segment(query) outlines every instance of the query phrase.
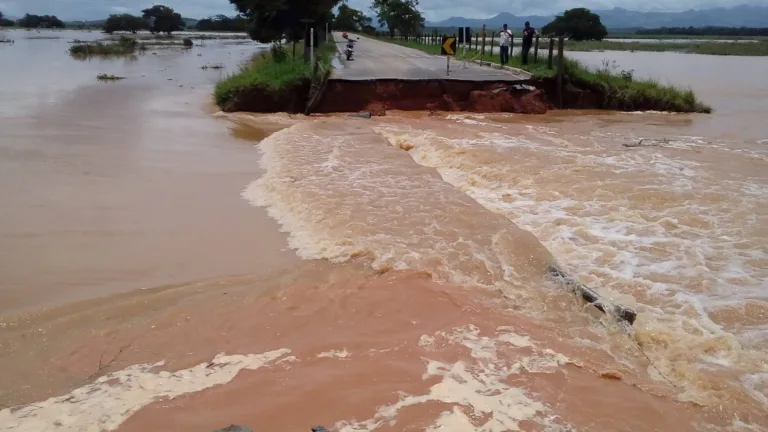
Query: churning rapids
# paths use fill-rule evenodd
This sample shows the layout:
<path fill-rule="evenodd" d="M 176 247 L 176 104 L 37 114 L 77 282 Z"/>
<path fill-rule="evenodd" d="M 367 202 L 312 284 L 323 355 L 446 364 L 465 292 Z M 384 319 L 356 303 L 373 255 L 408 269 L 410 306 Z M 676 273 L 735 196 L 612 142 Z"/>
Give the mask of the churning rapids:
<path fill-rule="evenodd" d="M 713 117 L 642 113 L 553 112 L 542 116 L 398 113 L 372 119 L 235 114 L 212 117 L 199 108 L 216 78 L 197 64 L 221 59 L 233 68 L 249 47 L 223 43 L 201 50 L 202 57 L 163 52 L 128 64 L 129 80 L 106 87 L 89 82 L 51 101 L 0 112 L 0 124 L 9 139 L 1 143 L 3 187 L 3 251 L 0 334 L 0 431 L 214 430 L 235 423 L 266 431 L 304 431 L 319 423 L 334 431 L 768 431 L 768 132 L 764 124 L 764 88 L 745 95 L 751 115 L 734 114 L 728 97 Z M 553 265 L 639 315 L 632 328 L 593 310 L 547 276 Z M 0 88 L 20 101 L 37 88 L 18 75 L 19 84 Z M 32 313 L 29 307 L 58 306 Z"/>

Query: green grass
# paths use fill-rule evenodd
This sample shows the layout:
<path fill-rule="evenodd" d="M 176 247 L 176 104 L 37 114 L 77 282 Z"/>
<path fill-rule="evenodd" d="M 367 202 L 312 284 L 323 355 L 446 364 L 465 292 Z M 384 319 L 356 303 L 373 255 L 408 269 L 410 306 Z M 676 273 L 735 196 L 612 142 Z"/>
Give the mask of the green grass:
<path fill-rule="evenodd" d="M 129 55 L 133 54 L 138 50 L 142 50 L 146 48 L 143 44 L 139 44 L 134 38 L 126 37 L 121 37 L 117 42 L 111 43 L 94 42 L 90 43 L 81 43 L 73 44 L 69 49 L 69 53 L 73 56 L 79 57 L 96 56 L 112 56 Z"/>
<path fill-rule="evenodd" d="M 655 80 L 634 78 L 633 71 L 618 71 L 615 65 L 611 66 L 605 61 L 602 68 L 594 69 L 588 68 L 576 60 L 565 58 L 566 74 L 574 81 L 599 88 L 605 97 L 604 108 L 627 111 L 652 108 L 659 111 L 711 113 L 712 109 L 707 105 L 699 101 L 692 90 L 661 84 Z"/>
<path fill-rule="evenodd" d="M 216 84 L 214 95 L 215 102 L 220 108 L 229 104 L 241 94 L 255 88 L 262 88 L 272 91 L 278 91 L 305 80 L 312 79 L 312 67 L 309 63 L 305 63 L 302 56 L 297 54 L 294 60 L 289 52 L 285 61 L 276 61 L 270 51 L 265 51 L 240 68 L 238 72 L 230 75 Z M 336 45 L 328 42 L 319 48 L 317 54 L 320 63 L 326 68 L 330 68 L 330 60 L 336 51 Z"/>
<path fill-rule="evenodd" d="M 578 62 L 565 58 L 566 75 L 573 81 L 596 90 L 604 95 L 603 108 L 627 111 L 650 108 L 660 111 L 710 113 L 712 109 L 698 100 L 692 90 L 662 84 L 653 80 L 636 79 L 632 71 L 618 70 L 615 64 L 603 64 L 602 68 L 593 70 Z M 533 49 L 529 55 L 529 65 L 522 65 L 520 54 L 510 57 L 509 65 L 530 72 L 534 78 L 549 78 L 556 74 L 556 66 L 551 70 L 547 68 L 548 43 L 542 40 L 537 63 L 533 63 Z M 380 40 L 438 55 L 440 54 L 440 45 L 393 39 L 384 37 Z M 490 55 L 486 52 L 483 61 L 499 64 L 499 54 Z M 478 52 L 473 49 L 468 51 L 467 57 L 474 58 Z M 457 56 L 456 60 L 461 60 L 461 56 Z"/>
<path fill-rule="evenodd" d="M 102 73 L 98 75 L 97 76 L 97 80 L 102 81 L 116 81 L 125 79 L 125 77 L 116 76 L 111 74 L 106 74 Z"/>
<path fill-rule="evenodd" d="M 655 43 L 637 42 L 591 41 L 566 41 L 566 49 L 572 51 L 642 51 L 661 52 L 666 51 L 695 54 L 734 56 L 768 56 L 768 41 L 763 40 L 758 42 L 660 42 Z"/>

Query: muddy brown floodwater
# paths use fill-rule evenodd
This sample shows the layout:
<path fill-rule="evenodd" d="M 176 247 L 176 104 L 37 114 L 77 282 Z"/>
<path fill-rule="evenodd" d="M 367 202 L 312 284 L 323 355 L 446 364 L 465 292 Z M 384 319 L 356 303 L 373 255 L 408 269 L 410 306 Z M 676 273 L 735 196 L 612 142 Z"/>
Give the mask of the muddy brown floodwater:
<path fill-rule="evenodd" d="M 70 32 L 43 33 L 60 39 L 23 39 L 32 33 L 12 32 L 17 44 L 0 48 L 0 131 L 0 198 L 4 204 L 0 219 L 0 431 L 212 430 L 236 423 L 267 431 L 306 430 L 319 423 L 334 431 L 760 431 L 768 429 L 768 128 L 763 59 L 729 58 L 729 71 L 738 75 L 725 87 L 711 88 L 719 73 L 708 56 L 650 53 L 635 63 L 634 53 L 616 53 L 618 66 L 692 87 L 717 110 L 712 116 L 652 113 L 552 112 L 545 115 L 391 113 L 369 120 L 330 115 L 310 118 L 281 115 L 214 114 L 207 99 L 219 72 L 199 69 L 205 63 L 225 63 L 229 71 L 259 46 L 216 41 L 188 52 L 164 51 L 129 60 L 78 62 L 63 54 Z M 554 264 L 611 300 L 638 311 L 633 329 L 582 305 L 546 273 Z M 128 77 L 119 83 L 95 83 L 99 71 Z M 614 53 L 577 53 L 594 65 Z"/>
<path fill-rule="evenodd" d="M 103 37 L 99 32 L 4 32 L 16 44 L 2 47 L 0 62 L 3 80 L 0 84 L 0 194 L 4 204 L 0 218 L 0 313 L 18 312 L 140 288 L 250 272 L 295 261 L 273 223 L 239 199 L 238 193 L 258 169 L 258 156 L 253 149 L 257 135 L 231 133 L 232 126 L 210 115 L 214 110 L 209 101 L 212 84 L 254 52 L 254 44 L 237 41 L 204 41 L 205 46 L 186 51 L 165 48 L 152 50 L 138 58 L 109 60 L 74 60 L 65 53 L 72 39 L 86 40 Z M 127 77 L 118 83 L 100 83 L 95 78 L 101 72 Z M 223 70 L 202 70 L 200 66 L 221 63 L 228 67 Z"/>

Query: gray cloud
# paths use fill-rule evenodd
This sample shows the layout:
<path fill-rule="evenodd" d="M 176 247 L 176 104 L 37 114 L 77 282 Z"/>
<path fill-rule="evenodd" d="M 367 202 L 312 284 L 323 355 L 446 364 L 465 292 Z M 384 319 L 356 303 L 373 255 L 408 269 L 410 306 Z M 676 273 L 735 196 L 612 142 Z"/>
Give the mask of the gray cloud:
<path fill-rule="evenodd" d="M 744 4 L 768 6 L 768 0 L 648 0 L 639 3 L 633 0 L 551 0 L 547 2 L 536 2 L 520 0 L 421 0 L 421 9 L 428 20 L 439 20 L 454 16 L 462 16 L 476 18 L 490 17 L 500 12 L 509 12 L 517 15 L 548 14 L 557 13 L 572 7 L 586 7 L 592 9 L 607 9 L 618 7 L 635 10 L 679 11 L 689 9 L 703 9 L 717 7 L 728 7 Z M 161 0 L 156 2 L 144 0 L 0 0 L 0 10 L 9 15 L 19 16 L 25 13 L 44 14 L 52 14 L 66 20 L 103 18 L 111 13 L 135 13 L 155 3 L 161 3 L 172 7 L 186 17 L 200 18 L 216 14 L 232 15 L 234 10 L 228 0 Z M 351 6 L 370 13 L 371 0 L 347 0 Z"/>

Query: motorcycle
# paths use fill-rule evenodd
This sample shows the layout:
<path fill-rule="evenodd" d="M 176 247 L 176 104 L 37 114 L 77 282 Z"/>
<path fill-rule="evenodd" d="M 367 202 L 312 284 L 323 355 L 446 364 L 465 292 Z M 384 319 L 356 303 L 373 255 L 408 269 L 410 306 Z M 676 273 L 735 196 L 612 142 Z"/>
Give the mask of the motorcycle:
<path fill-rule="evenodd" d="M 344 51 L 347 61 L 353 60 L 352 59 L 352 58 L 354 51 L 354 42 L 353 40 L 349 40 L 346 47 Z"/>

